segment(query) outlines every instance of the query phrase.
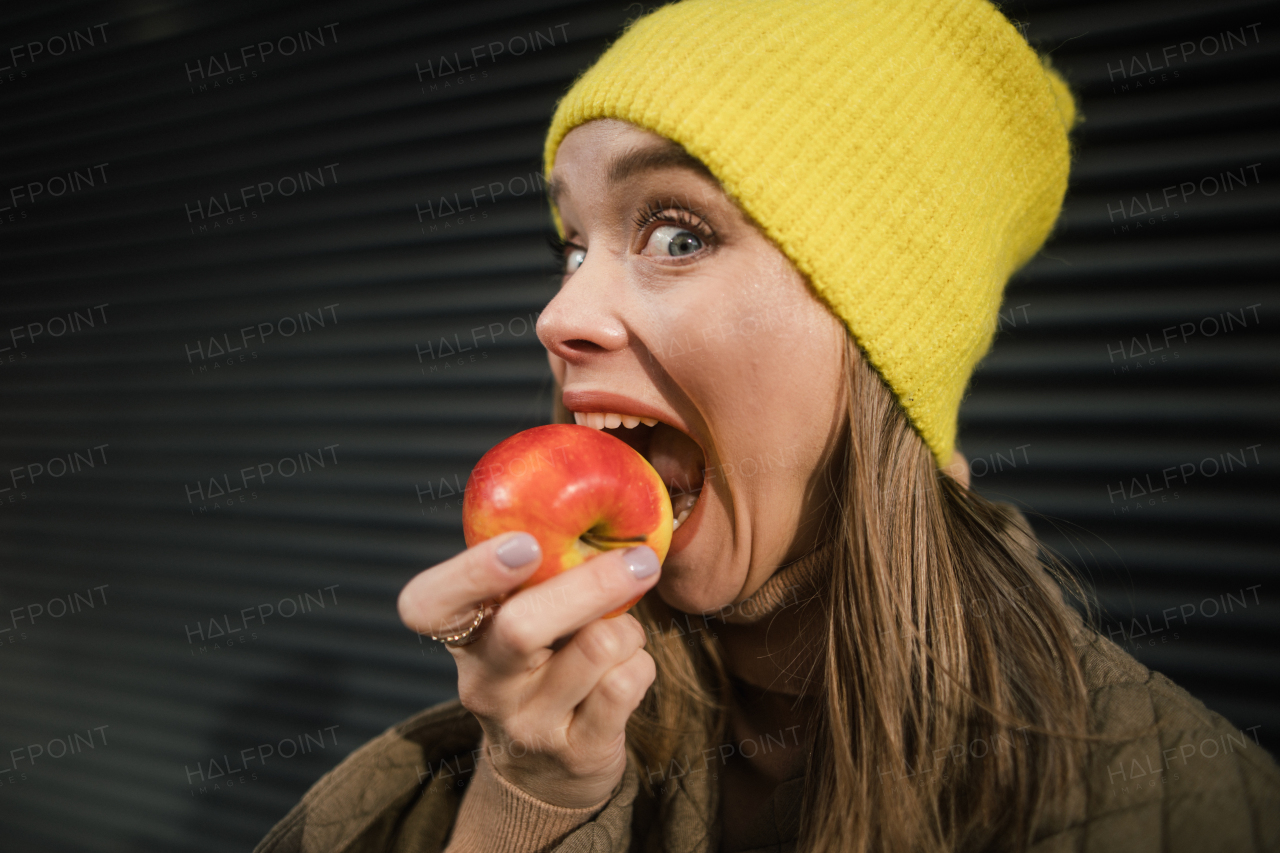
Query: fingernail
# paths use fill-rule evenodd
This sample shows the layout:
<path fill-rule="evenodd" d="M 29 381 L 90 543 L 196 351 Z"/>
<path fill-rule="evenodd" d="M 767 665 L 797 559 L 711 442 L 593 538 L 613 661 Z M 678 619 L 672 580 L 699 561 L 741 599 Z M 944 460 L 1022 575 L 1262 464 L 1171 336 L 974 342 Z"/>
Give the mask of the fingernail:
<path fill-rule="evenodd" d="M 541 557 L 541 549 L 535 537 L 527 533 L 516 533 L 496 549 L 496 554 L 499 560 L 506 566 L 513 569 L 523 566 Z"/>
<path fill-rule="evenodd" d="M 624 556 L 627 568 L 637 580 L 648 578 L 658 571 L 660 564 L 656 553 L 648 546 L 641 545 L 629 549 L 624 552 Z"/>

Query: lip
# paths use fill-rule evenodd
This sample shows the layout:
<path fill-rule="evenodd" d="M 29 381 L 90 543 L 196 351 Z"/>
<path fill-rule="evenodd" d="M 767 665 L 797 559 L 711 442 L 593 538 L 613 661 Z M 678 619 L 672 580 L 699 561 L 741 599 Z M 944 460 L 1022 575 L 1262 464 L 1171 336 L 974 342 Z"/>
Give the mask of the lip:
<path fill-rule="evenodd" d="M 703 453 L 704 462 L 707 456 L 705 447 L 682 420 L 672 412 L 649 405 L 617 393 L 595 390 L 565 390 L 562 395 L 562 403 L 570 412 L 612 412 L 656 419 L 682 432 L 697 444 Z"/>

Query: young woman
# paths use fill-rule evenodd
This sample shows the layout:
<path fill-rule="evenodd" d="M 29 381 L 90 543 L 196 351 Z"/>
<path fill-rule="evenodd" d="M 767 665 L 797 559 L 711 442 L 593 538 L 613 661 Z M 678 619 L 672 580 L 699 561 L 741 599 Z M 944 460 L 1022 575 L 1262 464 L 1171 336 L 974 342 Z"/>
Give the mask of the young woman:
<path fill-rule="evenodd" d="M 565 277 L 537 324 L 562 396 L 557 418 L 611 431 L 643 452 L 668 484 L 678 525 L 664 566 L 647 547 L 610 552 L 492 607 L 537 569 L 541 556 L 533 536 L 515 532 L 477 546 L 411 580 L 398 603 L 406 625 L 446 641 L 457 663 L 460 700 L 428 710 L 360 749 L 318 784 L 258 848 L 275 851 L 572 851 L 1259 850 L 1280 848 L 1280 773 L 1254 741 L 1087 627 L 1066 602 L 1021 515 L 968 491 L 965 460 L 953 451 L 957 409 L 973 366 L 989 346 L 1004 281 L 1044 243 L 1065 193 L 1074 105 L 1065 87 L 986 0 L 840 2 L 687 0 L 637 22 L 558 105 L 545 150 Z M 600 618 L 643 593 L 632 614 Z"/>

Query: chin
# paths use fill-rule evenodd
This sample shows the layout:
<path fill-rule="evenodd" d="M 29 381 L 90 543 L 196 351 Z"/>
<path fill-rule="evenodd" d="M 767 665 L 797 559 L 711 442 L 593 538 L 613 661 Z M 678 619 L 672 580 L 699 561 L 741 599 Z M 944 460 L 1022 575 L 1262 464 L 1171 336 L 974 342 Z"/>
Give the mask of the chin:
<path fill-rule="evenodd" d="M 664 564 L 662 578 L 655 590 L 665 603 L 682 612 L 694 614 L 711 614 L 734 601 L 741 589 L 746 572 L 737 570 L 735 563 L 738 551 L 734 546 L 733 527 L 716 490 L 708 488 L 687 520 L 676 532 L 681 538 L 679 551 L 673 546 Z"/>

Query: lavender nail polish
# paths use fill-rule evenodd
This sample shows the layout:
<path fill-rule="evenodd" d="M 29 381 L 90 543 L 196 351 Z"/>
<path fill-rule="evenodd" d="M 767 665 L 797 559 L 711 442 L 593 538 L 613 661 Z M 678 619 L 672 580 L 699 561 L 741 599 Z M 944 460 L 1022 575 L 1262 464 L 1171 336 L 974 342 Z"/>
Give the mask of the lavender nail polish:
<path fill-rule="evenodd" d="M 650 577 L 659 570 L 660 563 L 656 554 L 650 547 L 642 545 L 628 549 L 624 553 L 624 558 L 628 569 L 636 579 L 640 580 Z"/>
<path fill-rule="evenodd" d="M 519 568 L 541 557 L 541 550 L 536 538 L 530 534 L 521 532 L 514 535 L 496 549 L 496 554 L 500 562 L 512 569 Z"/>

